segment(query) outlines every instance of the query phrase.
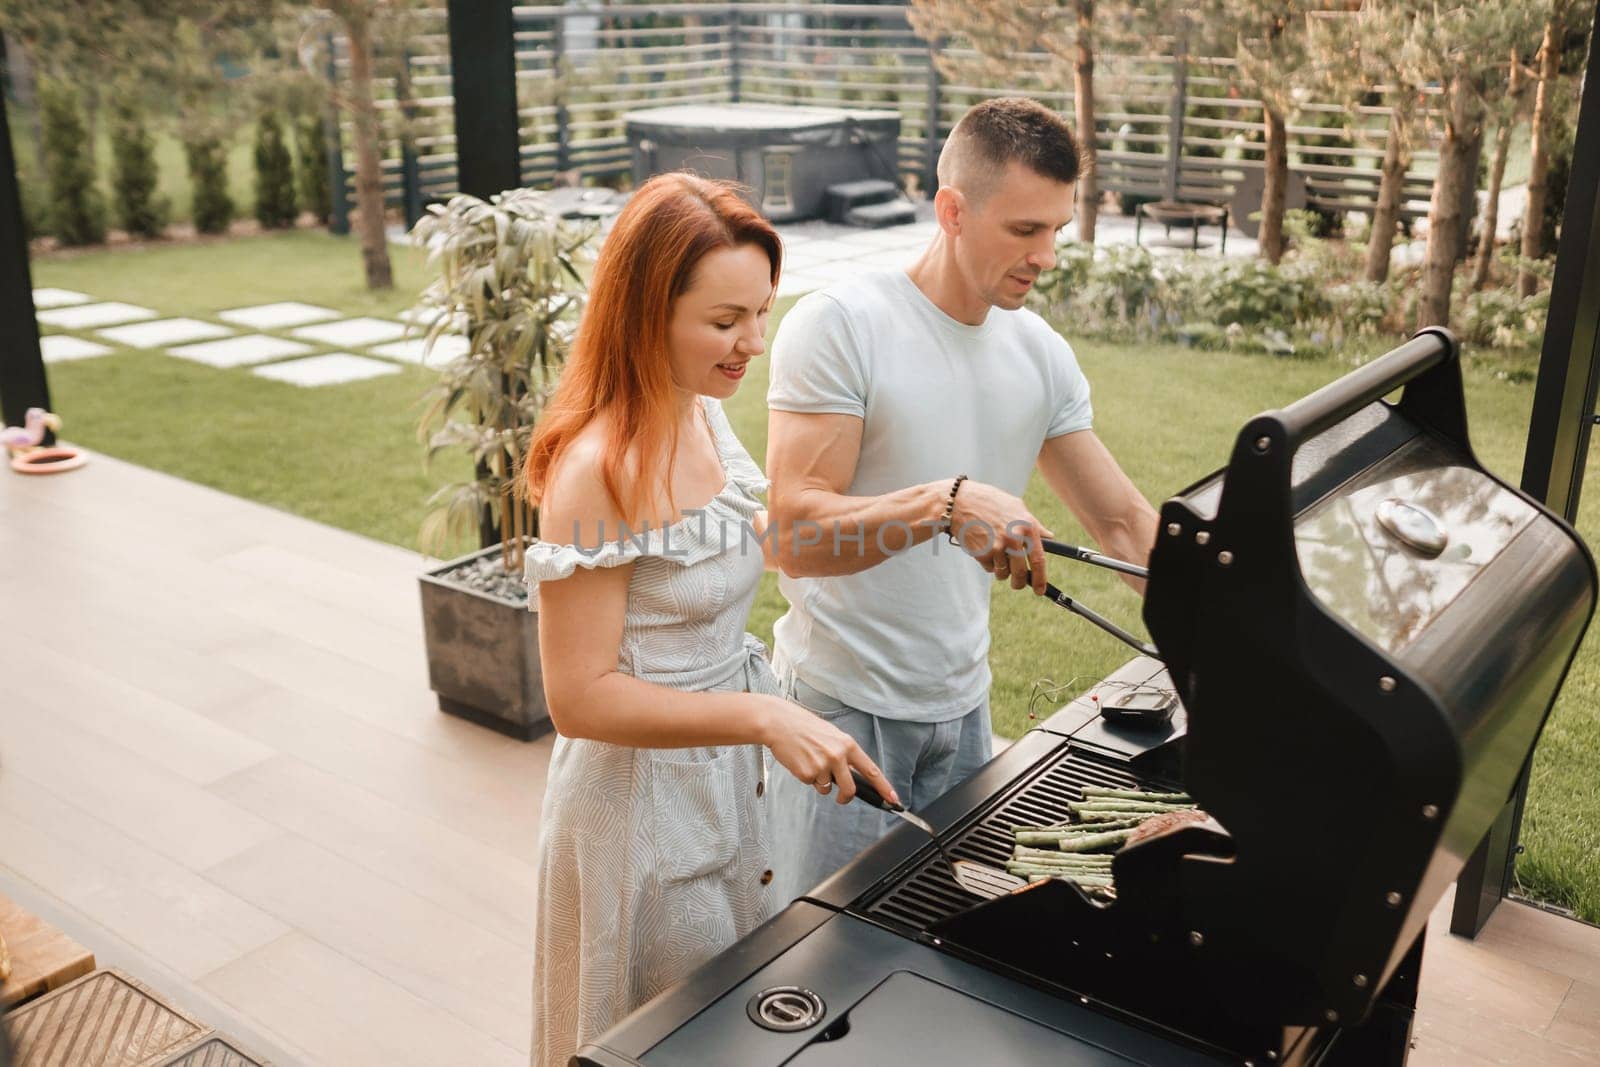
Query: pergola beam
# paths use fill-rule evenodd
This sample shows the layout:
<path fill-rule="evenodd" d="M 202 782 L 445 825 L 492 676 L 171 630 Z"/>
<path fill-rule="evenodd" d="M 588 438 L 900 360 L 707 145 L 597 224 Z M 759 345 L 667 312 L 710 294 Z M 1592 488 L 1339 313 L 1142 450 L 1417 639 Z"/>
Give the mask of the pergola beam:
<path fill-rule="evenodd" d="M 27 241 L 15 161 L 3 93 L 0 93 L 0 411 L 5 425 L 21 425 L 28 407 L 51 408 L 36 319 Z M 0 69 L 5 66 L 4 40 L 0 37 Z"/>

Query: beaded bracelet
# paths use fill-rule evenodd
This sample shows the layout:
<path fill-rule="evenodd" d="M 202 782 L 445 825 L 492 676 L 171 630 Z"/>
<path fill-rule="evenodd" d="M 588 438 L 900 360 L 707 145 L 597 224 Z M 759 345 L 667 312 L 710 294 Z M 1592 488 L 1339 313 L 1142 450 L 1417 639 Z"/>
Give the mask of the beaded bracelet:
<path fill-rule="evenodd" d="M 957 493 L 961 485 L 967 478 L 967 474 L 960 474 L 955 478 L 950 491 L 940 523 L 951 544 L 959 546 L 959 542 L 952 530 L 953 512 Z"/>

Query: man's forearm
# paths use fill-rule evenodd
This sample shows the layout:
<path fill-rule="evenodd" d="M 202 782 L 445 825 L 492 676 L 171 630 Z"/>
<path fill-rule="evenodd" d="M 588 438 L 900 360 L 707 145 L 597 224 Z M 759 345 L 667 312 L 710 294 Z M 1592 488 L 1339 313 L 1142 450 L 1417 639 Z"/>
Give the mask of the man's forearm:
<path fill-rule="evenodd" d="M 875 497 L 846 496 L 818 488 L 802 488 L 773 501 L 770 520 L 775 529 L 778 563 L 782 572 L 793 577 L 822 577 L 858 573 L 933 537 L 949 500 L 951 479 L 906 488 Z"/>

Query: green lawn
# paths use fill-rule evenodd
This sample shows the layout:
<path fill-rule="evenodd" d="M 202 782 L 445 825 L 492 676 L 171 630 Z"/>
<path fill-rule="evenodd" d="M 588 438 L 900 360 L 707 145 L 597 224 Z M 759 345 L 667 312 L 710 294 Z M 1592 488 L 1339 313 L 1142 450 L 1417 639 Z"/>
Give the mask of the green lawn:
<path fill-rule="evenodd" d="M 465 465 L 424 474 L 413 428 L 430 375 L 416 368 L 376 381 L 308 391 L 261 380 L 241 369 L 220 371 L 145 351 L 50 367 L 54 405 L 66 418 L 66 436 L 96 449 L 383 540 L 412 548 L 430 487 Z M 1097 429 L 1138 485 L 1156 502 L 1212 470 L 1227 455 L 1235 432 L 1249 416 L 1299 397 L 1349 369 L 1337 359 L 1285 360 L 1157 346 L 1124 346 L 1082 342 L 1075 347 L 1095 389 Z M 166 313 L 203 316 L 242 304 L 301 298 L 356 314 L 390 315 L 409 305 L 424 279 L 420 255 L 394 249 L 398 287 L 392 294 L 370 295 L 362 288 L 356 243 L 320 234 L 294 233 L 218 244 L 48 257 L 34 264 L 35 282 L 156 307 Z M 1600 645 L 1586 645 L 1539 750 L 1519 872 L 1526 890 L 1600 921 L 1600 717 Z M 1030 693 L 1039 682 L 1087 684 L 1128 658 L 1123 646 L 1055 606 L 1005 588 L 996 589 L 992 622 L 995 725 L 1011 737 L 1027 729 Z M 1491 468 L 1515 480 L 1519 471 L 1533 389 L 1469 366 L 1469 406 L 1477 449 Z M 1109 573 L 1057 563 L 1062 586 L 1125 626 L 1139 628 L 1139 600 Z M 761 359 L 728 411 L 755 458 L 764 458 L 766 361 Z M 1081 530 L 1035 478 L 1027 500 L 1042 520 L 1068 541 L 1084 539 Z M 754 610 L 750 628 L 766 640 L 784 605 L 769 574 Z M 1586 497 L 1579 528 L 1592 537 L 1600 528 L 1600 488 Z M 1039 708 L 1046 715 L 1066 697 L 1058 697 Z"/>
<path fill-rule="evenodd" d="M 328 388 L 306 389 L 253 376 L 243 369 L 221 370 L 154 352 L 131 351 L 90 360 L 52 364 L 48 369 L 53 405 L 67 420 L 64 437 L 92 448 L 392 543 L 413 546 L 433 486 L 466 475 L 466 461 L 442 458 L 425 473 L 415 433 L 420 399 L 435 378 L 430 371 L 407 365 L 400 374 Z M 36 260 L 32 269 L 36 286 L 57 286 L 155 308 L 163 313 L 206 318 L 230 307 L 297 299 L 360 315 L 392 316 L 412 305 L 423 281 L 423 256 L 412 249 L 390 247 L 397 287 L 389 293 L 369 293 L 363 284 L 357 243 L 318 232 L 298 232 L 217 243 L 132 249 Z"/>

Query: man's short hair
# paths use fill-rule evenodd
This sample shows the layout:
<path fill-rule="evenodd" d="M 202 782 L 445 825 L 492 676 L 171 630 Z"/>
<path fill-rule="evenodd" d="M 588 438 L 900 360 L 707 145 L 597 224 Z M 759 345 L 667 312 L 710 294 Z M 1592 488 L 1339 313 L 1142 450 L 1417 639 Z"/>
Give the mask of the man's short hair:
<path fill-rule="evenodd" d="M 936 167 L 940 185 L 958 189 L 977 204 L 986 199 L 1011 161 L 1018 162 L 1041 175 L 1067 184 L 1077 181 L 1080 165 L 1077 141 L 1069 125 L 1060 115 L 1036 101 L 1021 97 L 1001 97 L 982 102 L 966 112 L 946 140 Z"/>

